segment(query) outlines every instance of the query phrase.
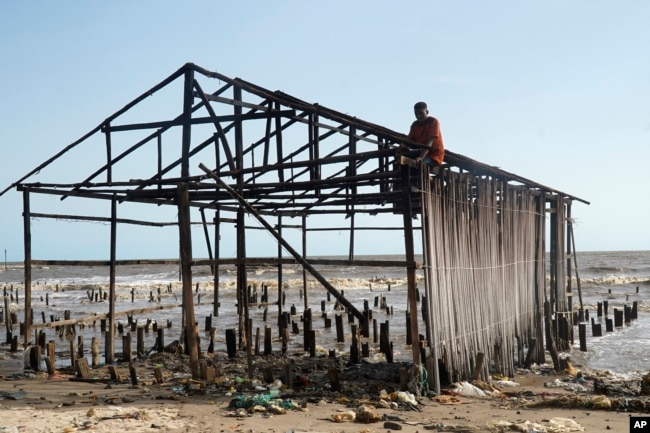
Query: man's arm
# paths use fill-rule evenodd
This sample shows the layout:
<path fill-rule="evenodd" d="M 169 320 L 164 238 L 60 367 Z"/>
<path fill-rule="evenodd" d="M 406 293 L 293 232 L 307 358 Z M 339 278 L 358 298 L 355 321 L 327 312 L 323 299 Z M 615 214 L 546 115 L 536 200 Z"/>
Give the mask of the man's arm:
<path fill-rule="evenodd" d="M 429 151 L 433 150 L 432 145 L 434 141 L 434 137 L 429 137 L 426 143 L 423 143 L 426 148 L 421 148 L 420 154 L 417 159 L 422 160 L 429 152 Z"/>

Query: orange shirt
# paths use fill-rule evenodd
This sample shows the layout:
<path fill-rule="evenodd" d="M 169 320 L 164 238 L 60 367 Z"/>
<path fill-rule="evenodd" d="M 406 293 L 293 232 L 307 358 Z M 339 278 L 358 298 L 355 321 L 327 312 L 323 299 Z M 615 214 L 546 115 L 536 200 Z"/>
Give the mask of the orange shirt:
<path fill-rule="evenodd" d="M 438 164 L 441 165 L 444 158 L 444 145 L 439 122 L 436 118 L 429 116 L 426 121 L 422 122 L 414 121 L 411 126 L 408 138 L 418 143 L 425 144 L 431 139 L 433 139 L 430 151 L 426 154 Z"/>

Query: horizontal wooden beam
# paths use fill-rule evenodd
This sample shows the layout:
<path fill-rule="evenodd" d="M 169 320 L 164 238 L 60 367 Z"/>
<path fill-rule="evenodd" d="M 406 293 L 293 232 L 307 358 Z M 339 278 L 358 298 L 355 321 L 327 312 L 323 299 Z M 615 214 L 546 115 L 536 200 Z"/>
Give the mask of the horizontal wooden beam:
<path fill-rule="evenodd" d="M 102 132 L 119 132 L 128 131 L 149 129 L 168 128 L 176 126 L 182 126 L 184 119 L 177 118 L 172 120 L 159 121 L 118 125 L 106 125 L 102 128 Z M 292 118 L 295 114 L 295 110 L 274 110 L 276 111 L 265 113 L 250 113 L 239 115 L 225 115 L 217 116 L 216 119 L 219 122 L 227 122 L 251 120 L 264 119 L 277 116 L 288 117 Z M 215 119 L 208 117 L 191 118 L 191 124 L 194 125 L 214 123 Z"/>
<path fill-rule="evenodd" d="M 52 328 L 61 326 L 72 325 L 80 323 L 87 323 L 92 322 L 110 317 L 110 313 L 104 313 L 91 316 L 87 316 L 82 318 L 56 321 L 39 324 L 34 324 L 30 326 L 31 329 Z M 165 305 L 160 305 L 152 307 L 148 307 L 118 312 L 114 314 L 115 317 L 129 315 L 143 314 L 149 312 L 181 307 L 181 304 L 169 304 Z"/>

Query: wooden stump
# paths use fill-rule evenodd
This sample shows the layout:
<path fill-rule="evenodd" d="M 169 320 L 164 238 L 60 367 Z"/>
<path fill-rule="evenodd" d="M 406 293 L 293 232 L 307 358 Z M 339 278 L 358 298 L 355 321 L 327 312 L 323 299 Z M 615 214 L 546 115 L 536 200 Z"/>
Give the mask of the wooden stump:
<path fill-rule="evenodd" d="M 117 367 L 113 365 L 109 365 L 108 368 L 109 374 L 112 381 L 121 382 L 123 381 L 123 378 Z"/>
<path fill-rule="evenodd" d="M 154 375 L 156 382 L 156 383 L 160 384 L 164 383 L 164 379 L 162 369 L 161 367 L 155 367 L 154 370 Z"/>
<path fill-rule="evenodd" d="M 328 376 L 330 383 L 331 391 L 335 392 L 339 392 L 341 390 L 339 377 L 338 372 L 338 370 L 334 369 L 330 369 L 328 372 Z"/>
<path fill-rule="evenodd" d="M 56 360 L 55 349 L 56 345 L 55 341 L 51 340 L 50 340 L 47 345 L 47 357 L 49 358 L 52 365 L 56 365 Z M 54 374 L 54 372 L 50 373 L 48 368 L 48 373 L 50 374 Z"/>
<path fill-rule="evenodd" d="M 98 337 L 92 337 L 91 344 L 92 362 L 92 366 L 95 367 L 99 365 L 100 363 L 100 352 L 99 341 Z"/>
<path fill-rule="evenodd" d="M 111 380 L 116 382 L 120 382 L 124 381 L 120 372 L 117 368 L 117 367 L 113 365 L 109 365 L 108 368 L 108 374 L 110 374 L 111 378 Z"/>
<path fill-rule="evenodd" d="M 138 386 L 138 381 L 137 372 L 132 362 L 130 363 L 129 364 L 129 370 L 131 382 L 132 386 Z"/>
<path fill-rule="evenodd" d="M 237 341 L 236 343 L 236 333 L 234 329 L 226 329 L 226 342 L 228 357 L 233 359 L 236 355 L 237 346 L 236 348 Z"/>
<path fill-rule="evenodd" d="M 78 377 L 82 379 L 90 379 L 91 377 L 91 372 L 87 362 L 86 358 L 79 358 L 76 363 L 75 366 Z"/>

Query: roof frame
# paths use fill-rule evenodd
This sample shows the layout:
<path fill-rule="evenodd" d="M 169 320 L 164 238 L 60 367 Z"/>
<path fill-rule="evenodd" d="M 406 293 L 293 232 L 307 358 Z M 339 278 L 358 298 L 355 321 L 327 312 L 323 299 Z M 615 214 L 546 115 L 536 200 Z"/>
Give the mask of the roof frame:
<path fill-rule="evenodd" d="M 213 167 L 213 172 L 220 177 L 233 179 L 241 195 L 251 201 L 261 213 L 294 215 L 307 214 L 318 209 L 333 212 L 355 212 L 380 213 L 391 199 L 391 186 L 399 181 L 399 171 L 394 169 L 394 162 L 401 152 L 400 142 L 419 147 L 403 134 L 317 104 L 311 104 L 279 91 L 271 91 L 238 78 L 232 78 L 188 63 L 107 118 L 92 130 L 60 151 L 0 193 L 14 187 L 38 193 L 61 195 L 62 200 L 71 195 L 90 198 L 110 198 L 117 195 L 121 201 L 148 202 L 159 204 L 174 204 L 174 186 L 183 181 L 190 182 L 190 201 L 192 206 L 220 209 L 237 208 L 237 203 L 226 194 L 217 190 L 197 168 L 199 162 Z M 107 158 L 105 163 L 77 183 L 28 182 L 34 175 L 54 166 L 61 156 L 83 144 L 91 137 L 101 133 L 105 136 Z M 190 71 L 192 79 L 185 84 L 187 105 L 181 113 L 168 120 L 118 123 L 129 110 L 186 76 Z M 486 176 L 545 193 L 555 193 L 572 200 L 587 202 L 525 178 L 446 150 L 445 168 L 477 176 Z M 138 176 L 117 180 L 113 179 L 113 168 L 130 158 L 135 151 L 157 140 L 158 169 L 150 176 L 143 179 Z M 186 127 L 191 135 L 191 144 L 163 164 L 161 140 L 168 131 Z M 118 133 L 154 130 L 116 154 L 112 154 L 112 138 Z M 240 143 L 243 128 L 251 122 L 263 122 L 263 126 L 257 125 L 257 136 L 246 146 Z M 212 132 L 197 138 L 195 128 L 214 126 Z M 290 136 L 295 128 L 307 129 L 298 141 Z M 190 166 L 190 160 L 196 162 L 186 176 L 178 173 L 179 167 Z M 213 151 L 213 163 L 202 159 L 208 150 Z M 220 85 L 213 91 L 204 91 L 217 79 Z M 107 176 L 104 182 L 96 182 L 101 175 Z M 207 116 L 198 115 L 204 110 Z"/>

